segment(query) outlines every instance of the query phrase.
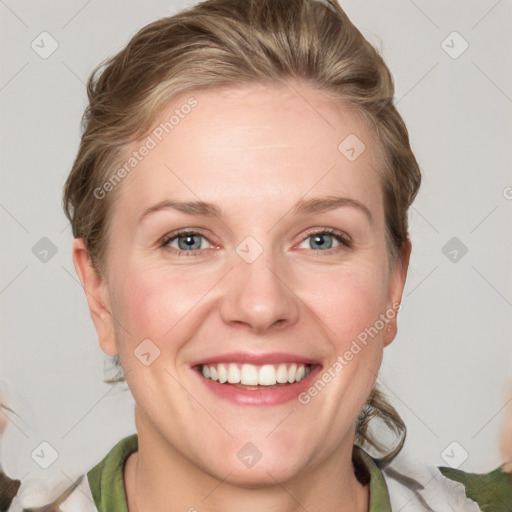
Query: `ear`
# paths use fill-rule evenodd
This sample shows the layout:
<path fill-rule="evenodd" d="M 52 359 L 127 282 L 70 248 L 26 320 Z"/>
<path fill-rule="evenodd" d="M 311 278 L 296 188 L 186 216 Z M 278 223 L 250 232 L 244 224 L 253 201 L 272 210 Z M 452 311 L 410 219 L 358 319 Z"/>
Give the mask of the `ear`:
<path fill-rule="evenodd" d="M 401 303 L 402 295 L 406 280 L 412 246 L 410 240 L 407 240 L 402 251 L 402 260 L 396 264 L 390 275 L 389 284 L 389 289 L 388 298 L 386 306 L 386 317 L 389 319 L 384 332 L 383 340 L 384 346 L 388 345 L 395 339 L 397 332 L 397 322 L 398 308 Z"/>
<path fill-rule="evenodd" d="M 115 341 L 115 334 L 111 310 L 107 284 L 105 278 L 96 271 L 91 264 L 88 251 L 85 242 L 84 238 L 75 238 L 72 245 L 73 260 L 75 268 L 85 293 L 91 317 L 95 327 L 100 347 L 106 354 L 114 356 L 118 353 Z"/>

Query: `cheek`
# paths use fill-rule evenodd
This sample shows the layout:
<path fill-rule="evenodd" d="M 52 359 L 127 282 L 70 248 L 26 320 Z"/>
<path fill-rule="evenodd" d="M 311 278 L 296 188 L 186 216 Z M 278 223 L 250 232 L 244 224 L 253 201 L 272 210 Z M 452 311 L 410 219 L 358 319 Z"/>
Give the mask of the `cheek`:
<path fill-rule="evenodd" d="M 182 331 L 184 326 L 192 321 L 198 304 L 204 296 L 206 291 L 215 283 L 213 276 L 204 275 L 191 278 L 190 271 L 183 269 L 175 269 L 171 272 L 163 268 L 136 267 L 120 273 L 125 278 L 116 288 L 116 313 L 123 326 L 130 335 L 130 344 L 135 345 L 147 338 L 152 340 L 162 351 L 165 346 L 164 340 L 168 339 L 178 340 L 177 333 Z M 171 344 L 175 349 L 177 344 Z"/>
<path fill-rule="evenodd" d="M 336 347 L 337 354 L 352 342 L 362 332 L 374 325 L 385 305 L 386 292 L 385 283 L 385 271 L 378 265 L 370 264 L 364 265 L 363 264 L 337 268 L 326 269 L 324 276 L 316 274 L 315 279 L 306 281 L 302 293 L 306 303 L 316 314 L 322 322 Z"/>

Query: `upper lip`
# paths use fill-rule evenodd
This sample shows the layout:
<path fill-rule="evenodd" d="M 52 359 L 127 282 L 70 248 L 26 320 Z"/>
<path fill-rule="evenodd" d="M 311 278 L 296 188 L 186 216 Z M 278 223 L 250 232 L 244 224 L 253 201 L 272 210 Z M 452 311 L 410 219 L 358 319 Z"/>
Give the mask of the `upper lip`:
<path fill-rule="evenodd" d="M 291 353 L 280 352 L 268 353 L 231 352 L 203 358 L 199 360 L 190 363 L 190 367 L 208 364 L 219 363 L 236 363 L 243 364 L 245 363 L 257 365 L 285 363 L 285 362 L 294 363 L 298 363 L 314 365 L 315 364 L 320 364 L 318 360 Z"/>

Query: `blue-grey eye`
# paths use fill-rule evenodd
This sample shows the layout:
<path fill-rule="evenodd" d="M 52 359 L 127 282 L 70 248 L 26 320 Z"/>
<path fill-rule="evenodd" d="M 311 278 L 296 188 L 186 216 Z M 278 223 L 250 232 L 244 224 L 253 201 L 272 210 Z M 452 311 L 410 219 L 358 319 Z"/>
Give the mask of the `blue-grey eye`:
<path fill-rule="evenodd" d="M 308 236 L 303 240 L 299 246 L 301 248 L 317 250 L 321 251 L 323 250 L 327 250 L 338 247 L 340 244 L 347 245 L 344 241 L 340 235 L 333 234 L 328 232 L 319 232 L 317 233 L 313 233 Z"/>
<path fill-rule="evenodd" d="M 180 250 L 187 251 L 203 249 L 204 247 L 203 243 L 206 239 L 202 236 L 198 234 L 193 234 L 184 234 L 178 235 L 168 240 L 169 241 L 165 244 Z"/>
<path fill-rule="evenodd" d="M 333 244 L 333 236 L 329 234 L 316 233 L 318 234 L 310 235 L 310 248 L 315 249 L 328 249 L 332 248 Z"/>

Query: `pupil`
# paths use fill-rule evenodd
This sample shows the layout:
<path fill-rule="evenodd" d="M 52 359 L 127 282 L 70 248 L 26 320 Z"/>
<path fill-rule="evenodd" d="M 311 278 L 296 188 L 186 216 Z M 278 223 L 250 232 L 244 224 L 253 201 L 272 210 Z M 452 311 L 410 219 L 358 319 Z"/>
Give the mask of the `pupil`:
<path fill-rule="evenodd" d="M 318 234 L 313 237 L 313 241 L 312 245 L 317 247 L 322 248 L 328 249 L 332 247 L 332 238 L 328 235 Z"/>
<path fill-rule="evenodd" d="M 195 241 L 195 235 L 185 235 L 178 240 L 178 244 L 181 250 L 182 249 L 199 249 L 201 244 L 200 239 L 199 241 Z"/>

